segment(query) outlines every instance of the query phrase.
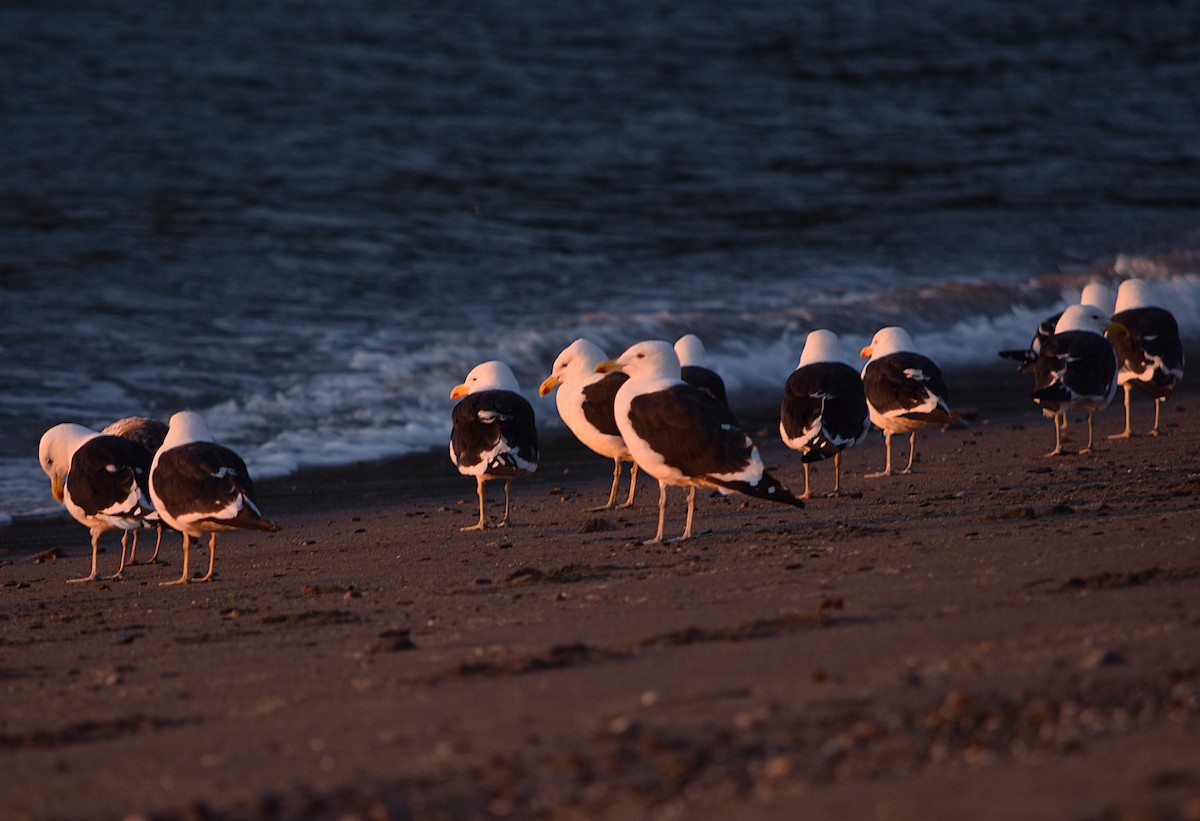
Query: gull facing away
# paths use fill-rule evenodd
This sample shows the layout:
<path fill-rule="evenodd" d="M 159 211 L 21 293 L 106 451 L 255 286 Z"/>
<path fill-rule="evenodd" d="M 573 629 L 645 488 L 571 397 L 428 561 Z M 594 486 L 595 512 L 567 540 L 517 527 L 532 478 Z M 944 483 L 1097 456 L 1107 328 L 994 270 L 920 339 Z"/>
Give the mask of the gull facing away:
<path fill-rule="evenodd" d="M 217 533 L 243 529 L 277 532 L 280 526 L 262 517 L 254 497 L 253 482 L 243 460 L 232 450 L 215 442 L 202 417 L 195 412 L 181 411 L 171 417 L 167 434 L 153 461 L 150 472 L 150 495 L 157 511 L 167 525 L 183 534 L 183 559 L 181 576 L 174 581 L 162 582 L 163 586 L 212 581 L 215 564 L 215 546 Z M 194 581 L 189 574 L 191 545 L 208 532 L 210 559 L 207 574 Z"/>
<path fill-rule="evenodd" d="M 724 380 L 718 373 L 707 366 L 707 355 L 705 347 L 699 337 L 694 334 L 686 334 L 677 340 L 673 347 L 680 364 L 680 376 L 683 381 L 708 393 L 720 404 L 728 410 L 729 404 Z"/>
<path fill-rule="evenodd" d="M 150 453 L 151 460 L 161 446 L 168 431 L 168 425 L 158 420 L 144 417 L 133 416 L 116 420 L 101 430 L 101 434 L 121 437 L 142 445 Z M 154 525 L 157 531 L 156 542 L 152 556 L 145 564 L 157 564 L 165 527 L 159 516 L 146 517 L 146 523 Z M 133 530 L 127 565 L 137 565 L 136 554 L 140 530 Z"/>
<path fill-rule="evenodd" d="M 1131 401 L 1133 388 L 1155 400 L 1154 424 L 1149 433 L 1153 436 L 1159 435 L 1161 404 L 1172 396 L 1176 386 L 1183 378 L 1185 358 L 1177 321 L 1172 313 L 1161 306 L 1153 294 L 1150 283 L 1137 279 L 1130 279 L 1121 283 L 1118 290 L 1116 311 L 1111 319 L 1125 331 L 1108 334 L 1119 360 L 1118 383 L 1124 390 L 1125 426 L 1123 431 L 1108 438 L 1128 438 L 1132 436 Z"/>
<path fill-rule="evenodd" d="M 1063 312 L 1059 312 L 1041 321 L 1036 329 L 1027 349 L 1004 350 L 999 352 L 999 357 L 1017 360 L 1020 364 L 1018 370 L 1031 373 L 1042 345 L 1054 332 Z M 1097 281 L 1090 281 L 1082 290 L 1078 304 L 1090 305 L 1099 309 L 1107 316 L 1114 312 L 1117 296 L 1108 285 Z"/>
<path fill-rule="evenodd" d="M 884 471 L 867 475 L 871 478 L 893 475 L 891 441 L 894 433 L 910 433 L 909 462 L 900 473 L 911 474 L 915 453 L 916 433 L 923 428 L 956 424 L 959 419 L 949 408 L 947 386 L 939 368 L 930 358 L 916 352 L 912 338 L 903 328 L 892 326 L 877 331 L 869 346 L 862 348 L 861 357 L 869 359 L 861 372 L 871 422 L 884 431 L 886 459 Z"/>
<path fill-rule="evenodd" d="M 1123 329 L 1111 321 L 1100 309 L 1086 305 L 1076 305 L 1066 308 L 1053 333 L 1042 346 L 1034 366 L 1033 400 L 1052 415 L 1056 436 L 1055 448 L 1044 456 L 1050 457 L 1063 454 L 1063 431 L 1067 412 L 1077 408 L 1088 412 L 1088 444 L 1080 453 L 1092 452 L 1094 436 L 1094 413 L 1108 406 L 1115 394 L 1117 383 L 1117 359 L 1112 346 L 1104 336 L 1105 332 L 1120 333 Z"/>
<path fill-rule="evenodd" d="M 840 463 L 842 451 L 863 441 L 871 428 L 863 383 L 858 372 L 842 360 L 838 337 L 830 331 L 822 329 L 808 335 L 797 366 L 786 382 L 780 412 L 780 435 L 786 447 L 801 452 L 805 486 L 801 499 L 810 498 L 810 463 L 830 458 L 834 460 L 835 476 L 832 497 L 840 496 Z"/>

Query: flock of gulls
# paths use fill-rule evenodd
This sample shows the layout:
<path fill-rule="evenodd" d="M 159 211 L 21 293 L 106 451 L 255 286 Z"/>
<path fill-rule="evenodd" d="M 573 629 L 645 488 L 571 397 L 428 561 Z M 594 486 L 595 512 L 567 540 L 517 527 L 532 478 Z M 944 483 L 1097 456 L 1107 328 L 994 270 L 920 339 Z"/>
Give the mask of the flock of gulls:
<path fill-rule="evenodd" d="M 69 422 L 48 429 L 39 443 L 39 462 L 51 481 L 53 495 L 73 517 L 91 530 L 92 559 L 90 575 L 69 582 L 90 582 L 98 579 L 97 556 L 100 535 L 111 530 L 122 530 L 122 554 L 120 566 L 109 579 L 120 579 L 124 570 L 130 534 L 135 536 L 127 563 L 135 563 L 137 530 L 150 525 L 160 529 L 152 561 L 157 559 L 164 525 L 183 534 L 183 566 L 180 578 L 160 584 L 167 586 L 213 579 L 216 533 L 246 528 L 274 532 L 281 528 L 262 516 L 254 500 L 253 482 L 243 461 L 234 451 L 214 442 L 203 419 L 195 412 L 183 411 L 173 415 L 168 426 L 151 418 L 131 417 L 117 421 L 100 432 Z M 195 580 L 189 574 L 191 546 L 203 533 L 209 533 L 209 565 L 207 575 Z"/>
<path fill-rule="evenodd" d="M 702 341 L 690 333 L 673 344 L 658 340 L 639 341 L 613 360 L 587 339 L 577 339 L 560 353 L 538 391 L 542 397 L 556 390 L 557 411 L 568 428 L 590 450 L 613 461 L 613 479 L 607 502 L 593 511 L 631 507 L 640 471 L 659 483 L 658 527 L 652 543 L 663 543 L 668 487 L 688 489 L 687 517 L 681 540 L 692 538 L 697 489 L 743 494 L 800 508 L 811 495 L 809 469 L 812 462 L 834 459 L 833 497 L 840 495 L 842 450 L 864 441 L 873 424 L 884 432 L 886 455 L 884 469 L 868 477 L 911 473 L 918 431 L 959 422 L 948 403 L 946 383 L 935 361 L 917 351 L 907 330 L 894 326 L 880 329 L 860 354 L 867 361 L 860 373 L 844 361 L 837 335 L 821 328 L 808 334 L 798 364 L 784 385 L 779 428 L 783 444 L 800 454 L 806 487 L 798 497 L 766 471 L 757 448 L 728 406 L 723 379 L 705 366 Z M 253 482 L 240 456 L 214 441 L 200 415 L 182 410 L 166 424 L 137 416 L 120 420 L 99 432 L 77 424 L 58 424 L 43 434 L 38 456 L 56 499 L 92 533 L 91 574 L 69 582 L 97 581 L 98 541 L 108 530 L 122 531 L 122 560 L 112 580 L 135 562 L 137 533 L 144 526 L 159 529 L 152 562 L 157 559 L 164 527 L 183 534 L 183 574 L 165 586 L 213 579 L 216 533 L 238 529 L 277 531 L 279 526 L 264 518 L 254 500 Z M 1094 446 L 1093 415 L 1110 404 L 1119 385 L 1125 393 L 1125 429 L 1113 438 L 1132 436 L 1131 397 L 1134 389 L 1155 399 L 1153 435 L 1159 434 L 1160 408 L 1183 376 L 1184 356 L 1177 323 L 1170 312 L 1156 303 L 1147 282 L 1130 278 L 1115 293 L 1101 283 L 1089 283 L 1078 302 L 1040 324 L 1027 348 L 998 352 L 1034 377 L 1031 397 L 1055 426 L 1055 447 L 1046 456 L 1063 455 L 1068 411 L 1088 413 L 1088 453 Z M 511 480 L 537 471 L 539 452 L 535 414 L 508 364 L 494 360 L 478 364 L 454 390 L 449 455 L 460 473 L 476 479 L 480 518 L 466 532 L 511 525 Z M 502 479 L 506 501 L 502 518 L 490 523 L 485 511 L 485 483 Z M 208 573 L 196 579 L 189 572 L 191 547 L 205 533 L 210 534 Z M 909 456 L 904 469 L 893 469 L 892 436 L 909 434 Z M 623 464 L 631 463 L 628 496 L 617 503 Z"/>
<path fill-rule="evenodd" d="M 798 497 L 766 471 L 757 448 L 729 409 L 721 377 L 703 366 L 703 343 L 690 333 L 673 344 L 656 340 L 637 342 L 614 360 L 587 339 L 578 339 L 560 353 L 538 391 L 543 397 L 555 389 L 559 416 L 583 445 L 614 462 L 613 481 L 604 510 L 632 505 L 639 470 L 659 481 L 658 529 L 652 543 L 663 542 L 668 486 L 688 488 L 688 508 L 682 540 L 692 537 L 696 491 L 705 488 L 799 506 L 811 496 L 809 464 L 833 458 L 835 470 L 832 497 L 840 494 L 840 452 L 864 440 L 873 424 L 884 432 L 886 466 L 867 478 L 911 472 L 919 429 L 956 425 L 958 418 L 948 405 L 945 379 L 936 363 L 918 351 L 908 331 L 894 326 L 880 329 L 860 355 L 868 360 L 860 373 L 844 361 L 836 334 L 823 328 L 808 334 L 798 365 L 785 383 L 780 412 L 780 436 L 785 444 L 802 455 L 805 489 Z M 1134 388 L 1155 398 L 1154 436 L 1159 432 L 1160 407 L 1183 375 L 1184 357 L 1177 324 L 1170 312 L 1154 303 L 1149 284 L 1135 278 L 1122 283 L 1116 294 L 1100 283 L 1089 283 L 1078 304 L 1041 323 L 1027 349 L 999 352 L 1033 375 L 1032 399 L 1054 423 L 1056 446 L 1047 456 L 1061 455 L 1068 411 L 1088 412 L 1088 444 L 1080 453 L 1093 448 L 1093 415 L 1111 402 L 1119 385 L 1125 389 L 1126 426 L 1118 438 L 1131 436 L 1130 396 Z M 482 530 L 489 525 L 484 506 L 484 486 L 491 478 L 505 481 L 505 510 L 496 527 L 510 524 L 512 479 L 536 471 L 539 450 L 533 410 L 506 363 L 492 360 L 476 366 L 450 396 L 462 399 L 455 408 L 449 455 L 461 473 L 477 478 L 479 521 L 463 530 Z M 893 469 L 892 436 L 909 434 L 909 459 L 902 471 Z M 617 505 L 622 464 L 631 463 L 629 497 Z"/>

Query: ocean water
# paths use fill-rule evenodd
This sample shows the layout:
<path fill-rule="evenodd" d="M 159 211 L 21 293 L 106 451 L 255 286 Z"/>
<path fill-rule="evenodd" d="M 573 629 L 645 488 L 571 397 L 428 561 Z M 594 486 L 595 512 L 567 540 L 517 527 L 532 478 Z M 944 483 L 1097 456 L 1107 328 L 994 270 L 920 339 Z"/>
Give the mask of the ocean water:
<path fill-rule="evenodd" d="M 1151 278 L 1194 340 L 1200 326 L 1200 7 L 1183 1 L 1118 4 L 997 0 L 544 3 L 269 0 L 259 3 L 14 2 L 0 5 L 0 519 L 58 511 L 35 459 L 39 434 L 61 420 L 99 426 L 125 415 L 201 410 L 219 439 L 240 451 L 258 477 L 445 446 L 452 388 L 479 360 L 508 360 L 531 397 L 559 349 L 583 334 L 615 354 L 635 340 L 698 332 L 734 392 L 770 399 L 788 376 L 808 330 L 824 326 L 843 334 L 850 354 L 883 324 L 902 324 L 942 364 L 1003 368 L 994 351 L 1024 343 L 1039 319 L 1074 298 L 1087 279 Z M 553 400 L 534 400 L 540 419 L 554 424 Z"/>

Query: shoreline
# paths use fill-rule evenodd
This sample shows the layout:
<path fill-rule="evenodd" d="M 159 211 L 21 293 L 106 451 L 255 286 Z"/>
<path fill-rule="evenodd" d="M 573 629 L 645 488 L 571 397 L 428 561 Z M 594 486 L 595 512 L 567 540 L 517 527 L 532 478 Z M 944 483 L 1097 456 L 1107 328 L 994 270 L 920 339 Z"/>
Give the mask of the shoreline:
<path fill-rule="evenodd" d="M 343 508 L 373 508 L 415 500 L 459 498 L 470 481 L 456 472 L 443 446 L 372 461 L 325 467 L 304 467 L 289 475 L 254 481 L 261 508 L 268 513 L 286 515 L 308 510 L 328 511 Z M 952 389 L 963 387 L 952 406 L 968 421 L 993 417 L 1007 421 L 1039 418 L 1031 401 L 1024 411 L 1014 406 L 1014 397 L 1023 398 L 1019 387 L 1029 381 L 1024 374 L 997 369 L 947 369 L 946 374 Z M 590 478 L 611 477 L 611 462 L 583 447 L 557 418 L 551 395 L 536 409 L 553 414 L 554 426 L 545 426 L 543 417 L 539 417 L 542 457 L 538 472 L 518 484 L 541 483 L 550 472 L 570 477 L 572 470 Z M 73 540 L 71 535 L 81 527 L 63 510 L 41 515 L 16 516 L 0 527 L 0 561 L 17 559 L 46 550 L 48 541 Z M 747 398 L 746 406 L 737 408 L 745 427 L 765 455 L 778 445 L 778 401 L 761 393 Z M 116 537 L 106 533 L 100 546 L 103 552 Z M 867 442 L 881 434 L 873 429 Z M 621 482 L 629 480 L 627 465 Z M 643 481 L 653 485 L 653 480 L 643 476 Z M 1185 381 L 1180 396 L 1189 388 Z M 1122 400 L 1119 392 L 1114 404 Z"/>
<path fill-rule="evenodd" d="M 526 526 L 460 534 L 474 516 L 474 489 L 441 452 L 263 485 L 260 502 L 284 532 L 228 534 L 219 543 L 215 582 L 168 589 L 157 584 L 178 575 L 178 540 L 165 540 L 166 567 L 134 566 L 121 582 L 65 585 L 87 561 L 87 531 L 69 520 L 41 530 L 62 536 L 63 559 L 37 562 L 20 557 L 1 566 L 0 679 L 7 691 L 0 713 L 0 818 L 481 818 L 722 819 L 1195 818 L 1200 810 L 1200 763 L 1186 753 L 1200 726 L 1200 430 L 1193 424 L 1200 398 L 1183 392 L 1164 407 L 1167 436 L 1103 442 L 1098 453 L 1044 460 L 1053 433 L 1036 408 L 1004 414 L 981 392 L 972 426 L 919 435 L 916 475 L 864 480 L 883 463 L 879 433 L 844 456 L 844 499 L 811 499 L 803 510 L 701 493 L 694 541 L 652 545 L 656 496 L 645 481 L 632 511 L 588 512 L 607 495 L 611 463 L 582 449 L 545 445 L 543 469 L 514 487 L 514 516 Z M 795 487 L 802 470 L 765 421 L 750 425 L 768 466 Z M 683 492 L 669 501 L 667 536 L 683 530 Z M 815 491 L 828 489 L 832 465 L 814 465 Z M 1115 408 L 1098 422 L 1101 435 L 1120 429 Z M 1149 401 L 1141 401 L 1134 419 L 1148 425 Z M 115 560 L 111 542 L 100 571 Z"/>

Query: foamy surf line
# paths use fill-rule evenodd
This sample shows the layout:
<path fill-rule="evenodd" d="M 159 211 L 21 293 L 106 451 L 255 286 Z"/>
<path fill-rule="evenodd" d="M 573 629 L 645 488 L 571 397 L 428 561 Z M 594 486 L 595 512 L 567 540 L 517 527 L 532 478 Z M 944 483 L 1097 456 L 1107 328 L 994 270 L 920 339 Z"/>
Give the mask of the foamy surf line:
<path fill-rule="evenodd" d="M 299 378 L 288 390 L 235 397 L 201 410 L 217 438 L 242 454 L 256 479 L 278 478 L 304 470 L 372 462 L 444 447 L 449 437 L 450 390 L 476 362 L 499 357 L 512 365 L 544 428 L 562 429 L 552 398 L 537 398 L 536 388 L 560 350 L 579 336 L 589 337 L 614 356 L 634 341 L 649 338 L 674 339 L 686 332 L 698 333 L 707 345 L 710 365 L 723 374 L 733 400 L 769 405 L 794 367 L 808 331 L 824 327 L 839 333 L 847 361 L 857 366 L 854 356 L 880 326 L 898 324 L 910 330 L 919 349 L 946 368 L 966 372 L 973 367 L 991 376 L 1010 366 L 996 356 L 998 350 L 1025 346 L 1039 321 L 1078 300 L 1082 287 L 1093 278 L 1115 287 L 1121 280 L 1134 275 L 1152 282 L 1164 306 L 1176 314 L 1186 346 L 1200 338 L 1200 253 L 1181 253 L 1162 257 L 1122 257 L 1104 271 L 1046 275 L 1018 283 L 975 279 L 853 291 L 813 291 L 801 281 L 785 305 L 682 312 L 617 313 L 601 311 L 559 319 L 548 327 L 514 329 L 511 333 L 462 335 L 449 333 L 421 348 L 394 355 L 378 351 L 354 353 L 346 370 Z M 63 514 L 53 501 L 33 450 L 27 458 L 0 458 L 0 525 L 11 519 Z M 970 394 L 960 375 L 957 390 Z"/>

